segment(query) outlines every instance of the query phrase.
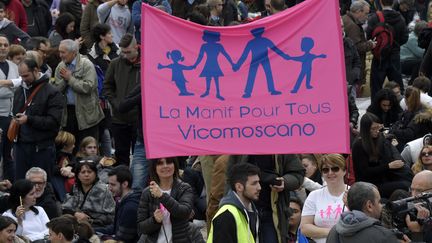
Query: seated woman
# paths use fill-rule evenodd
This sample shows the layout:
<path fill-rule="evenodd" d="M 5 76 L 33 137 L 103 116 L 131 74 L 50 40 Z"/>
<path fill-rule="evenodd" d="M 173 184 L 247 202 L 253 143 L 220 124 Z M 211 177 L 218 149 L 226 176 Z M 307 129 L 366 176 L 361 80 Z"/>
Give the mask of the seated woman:
<path fill-rule="evenodd" d="M 190 232 L 191 230 L 189 222 L 192 212 L 194 197 L 193 191 L 190 185 L 179 180 L 179 174 L 178 163 L 175 158 L 164 158 L 160 159 L 154 159 L 150 160 L 150 175 L 151 181 L 148 187 L 144 189 L 139 203 L 137 220 L 138 224 L 138 231 L 141 236 L 141 241 L 144 237 L 146 243 L 155 242 L 196 242 Z M 199 242 L 203 242 L 202 237 Z"/>
<path fill-rule="evenodd" d="M 16 232 L 18 225 L 15 220 L 7 216 L 0 216 L 0 243 L 24 243 L 24 241 L 20 239 L 20 238 L 16 236 Z"/>
<path fill-rule="evenodd" d="M 393 125 L 389 132 L 391 134 L 395 135 L 396 139 L 397 139 L 398 143 L 397 147 L 399 151 L 402 151 L 405 145 L 415 137 L 415 135 L 411 129 L 409 129 L 409 125 L 413 120 L 416 115 L 426 108 L 420 101 L 420 90 L 414 87 L 408 86 L 405 92 L 405 98 L 407 109 L 402 112 L 399 120 L 395 123 Z"/>
<path fill-rule="evenodd" d="M 372 101 L 371 105 L 367 108 L 367 112 L 370 112 L 378 117 L 385 128 L 390 128 L 398 119 L 402 111 L 396 96 L 392 90 L 388 89 L 381 89 L 377 93 Z"/>
<path fill-rule="evenodd" d="M 69 214 L 74 215 L 78 221 L 87 221 L 94 227 L 105 226 L 111 224 L 114 218 L 115 202 L 109 190 L 107 185 L 99 181 L 97 174 L 97 164 L 91 160 L 77 161 L 74 173 L 76 182 L 72 189 L 72 193 L 68 194 L 62 206 L 63 208 L 63 212 Z"/>
<path fill-rule="evenodd" d="M 327 185 L 327 186 L 311 192 L 307 198 L 304 204 L 300 226 L 301 227 L 301 231 L 305 236 L 313 239 L 317 243 L 326 243 L 326 238 L 332 227 L 337 223 L 344 208 L 343 196 L 348 187 L 344 182 L 344 178 L 346 171 L 345 158 L 339 154 L 328 154 L 321 157 L 319 168 Z"/>
<path fill-rule="evenodd" d="M 53 175 L 51 179 L 51 183 L 58 199 L 63 202 L 65 198 L 67 193 L 71 192 L 72 187 L 75 182 L 75 174 L 73 173 L 73 169 L 75 162 L 75 158 L 73 155 L 73 150 L 75 146 L 75 139 L 74 135 L 68 132 L 64 131 L 60 131 L 55 139 L 56 151 L 56 164 L 53 169 Z"/>
<path fill-rule="evenodd" d="M 394 190 L 399 189 L 408 190 L 413 176 L 411 171 L 407 165 L 403 162 L 400 154 L 394 146 L 386 139 L 381 131 L 383 127 L 378 117 L 371 113 L 367 113 L 361 118 L 360 125 L 360 136 L 354 143 L 352 150 L 352 156 L 356 178 L 357 181 L 363 181 L 375 184 L 383 197 L 388 198 Z"/>
<path fill-rule="evenodd" d="M 36 190 L 32 182 L 26 179 L 22 179 L 15 182 L 11 187 L 9 201 L 9 209 L 3 213 L 3 216 L 7 216 L 15 220 L 18 224 L 17 231 L 16 230 L 17 235 L 22 236 L 29 239 L 33 242 L 40 240 L 42 241 L 48 235 L 49 231 L 45 224 L 50 220 L 42 207 L 36 206 Z"/>
<path fill-rule="evenodd" d="M 424 170 L 432 170 L 432 146 L 430 145 L 425 145 L 421 150 L 421 151 L 416 162 L 415 162 L 411 168 L 414 174 L 414 175 Z"/>

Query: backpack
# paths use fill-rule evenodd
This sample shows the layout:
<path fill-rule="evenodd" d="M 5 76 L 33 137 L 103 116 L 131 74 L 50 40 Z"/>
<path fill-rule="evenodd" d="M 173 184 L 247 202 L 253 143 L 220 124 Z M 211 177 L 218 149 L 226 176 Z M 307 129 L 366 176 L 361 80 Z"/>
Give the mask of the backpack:
<path fill-rule="evenodd" d="M 423 49 L 427 49 L 432 39 L 432 27 L 426 27 L 428 28 L 424 28 L 419 34 L 418 39 L 418 46 Z"/>
<path fill-rule="evenodd" d="M 103 71 L 99 65 L 94 64 L 94 65 L 96 72 L 98 84 L 97 88 L 98 90 L 99 99 L 103 100 L 105 99 L 103 95 L 102 94 L 104 79 L 104 75 L 105 75 Z"/>
<path fill-rule="evenodd" d="M 376 46 L 372 51 L 373 57 L 379 60 L 390 56 L 392 48 L 394 41 L 392 27 L 386 23 L 384 17 L 383 12 L 379 11 L 376 12 L 379 22 L 374 29 L 372 33 L 372 40 L 373 38 L 376 42 Z"/>

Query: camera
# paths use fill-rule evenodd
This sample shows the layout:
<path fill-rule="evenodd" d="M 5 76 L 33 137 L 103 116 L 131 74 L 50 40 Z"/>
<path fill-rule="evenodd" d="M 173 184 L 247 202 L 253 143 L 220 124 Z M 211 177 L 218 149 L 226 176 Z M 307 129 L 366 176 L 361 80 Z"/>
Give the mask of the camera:
<path fill-rule="evenodd" d="M 419 205 L 431 211 L 432 207 L 432 193 L 422 193 L 416 196 L 390 202 L 387 203 L 386 207 L 390 209 L 392 216 L 393 225 L 400 231 L 404 234 L 409 234 L 410 232 L 407 226 L 405 221 L 406 215 L 410 215 L 411 220 L 417 220 L 417 210 L 415 205 Z"/>

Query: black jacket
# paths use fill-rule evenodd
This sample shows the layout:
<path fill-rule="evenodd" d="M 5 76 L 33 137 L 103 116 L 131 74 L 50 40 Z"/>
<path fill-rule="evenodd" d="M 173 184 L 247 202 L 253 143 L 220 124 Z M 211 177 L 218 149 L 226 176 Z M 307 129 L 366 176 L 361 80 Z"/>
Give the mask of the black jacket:
<path fill-rule="evenodd" d="M 48 33 L 51 27 L 52 21 L 51 14 L 49 10 L 49 6 L 44 1 L 38 0 L 33 0 L 31 5 L 28 7 L 24 7 L 28 17 L 30 16 L 34 17 L 31 19 L 27 19 L 28 24 L 27 29 L 28 27 L 28 34 L 33 37 L 39 36 L 48 37 Z"/>
<path fill-rule="evenodd" d="M 353 42 L 349 37 L 344 37 L 343 40 L 344 48 L 345 60 L 346 80 L 349 85 L 353 85 L 358 83 L 360 80 L 360 75 L 361 63 L 359 55 L 355 46 Z"/>
<path fill-rule="evenodd" d="M 38 80 L 36 80 L 28 90 L 22 86 L 15 91 L 13 106 L 13 114 L 15 115 L 20 112 L 25 103 L 26 97 L 28 98 L 37 85 L 44 85 L 34 97 L 30 105 L 25 112 L 28 118 L 27 123 L 20 126 L 18 138 L 18 142 L 25 143 L 35 143 L 39 146 L 46 146 L 54 144 L 54 140 L 59 130 L 62 117 L 63 109 L 65 105 L 65 98 L 57 88 L 48 83 L 50 77 L 43 76 Z"/>
<path fill-rule="evenodd" d="M 385 22 L 391 26 L 393 30 L 393 34 L 394 42 L 392 49 L 392 53 L 396 53 L 399 54 L 400 50 L 400 46 L 406 43 L 408 39 L 408 30 L 404 19 L 398 11 L 392 10 L 382 10 L 384 16 Z M 366 31 L 367 39 L 372 39 L 372 33 L 375 28 L 379 22 L 378 16 L 375 14 L 371 14 L 368 20 L 368 25 Z"/>
<path fill-rule="evenodd" d="M 61 212 L 60 205 L 56 199 L 55 195 L 52 188 L 50 184 L 47 184 L 45 188 L 44 192 L 40 197 L 36 199 L 36 206 L 39 206 L 43 208 L 47 214 L 50 219 L 52 219 L 60 216 Z"/>
<path fill-rule="evenodd" d="M 192 242 L 190 232 L 189 218 L 191 214 L 193 206 L 194 196 L 192 189 L 190 185 L 179 180 L 174 180 L 170 195 L 165 193 L 163 194 L 161 198 L 155 198 L 150 195 L 149 187 L 145 188 L 143 192 L 139 203 L 137 220 L 138 226 L 138 233 L 146 235 L 147 237 L 146 243 L 151 242 L 157 242 L 159 231 L 162 230 L 162 224 L 155 221 L 153 214 L 156 209 L 159 209 L 161 203 L 170 213 L 170 218 L 172 225 L 172 242 L 181 243 L 188 243 Z"/>

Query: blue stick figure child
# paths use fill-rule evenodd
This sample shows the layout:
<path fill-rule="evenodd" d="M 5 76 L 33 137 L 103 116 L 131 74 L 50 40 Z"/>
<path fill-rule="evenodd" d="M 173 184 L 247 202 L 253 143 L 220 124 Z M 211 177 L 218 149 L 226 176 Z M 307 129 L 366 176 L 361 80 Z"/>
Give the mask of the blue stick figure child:
<path fill-rule="evenodd" d="M 219 77 L 224 75 L 218 63 L 218 55 L 221 54 L 227 59 L 232 66 L 234 65 L 233 61 L 224 48 L 219 42 L 220 40 L 220 33 L 206 30 L 204 30 L 202 38 L 205 43 L 201 46 L 199 54 L 197 59 L 193 67 L 195 69 L 202 59 L 205 53 L 206 55 L 206 61 L 200 76 L 206 78 L 206 91 L 199 97 L 204 97 L 208 96 L 210 91 L 211 81 L 213 79 L 215 83 L 216 89 L 216 99 L 225 100 L 220 93 L 219 82 Z"/>
<path fill-rule="evenodd" d="M 174 50 L 170 52 L 167 52 L 167 58 L 172 60 L 173 64 L 163 65 L 159 63 L 158 65 L 158 69 L 166 68 L 170 68 L 172 71 L 172 81 L 174 81 L 179 91 L 180 91 L 179 96 L 190 96 L 195 95 L 192 93 L 187 91 L 186 87 L 186 83 L 188 82 L 185 78 L 183 72 L 185 70 L 192 70 L 193 68 L 179 63 L 179 61 L 184 61 L 184 58 L 179 50 Z"/>
<path fill-rule="evenodd" d="M 291 56 L 288 60 L 293 60 L 295 61 L 302 62 L 302 65 L 301 70 L 295 85 L 291 93 L 297 93 L 299 89 L 304 78 L 306 78 L 306 88 L 308 89 L 312 89 L 311 83 L 312 65 L 313 60 L 317 58 L 324 58 L 328 57 L 325 54 L 317 55 L 310 53 L 311 50 L 314 46 L 314 41 L 312 38 L 308 37 L 304 37 L 302 40 L 301 45 L 301 50 L 305 53 L 301 56 L 295 57 Z"/>

